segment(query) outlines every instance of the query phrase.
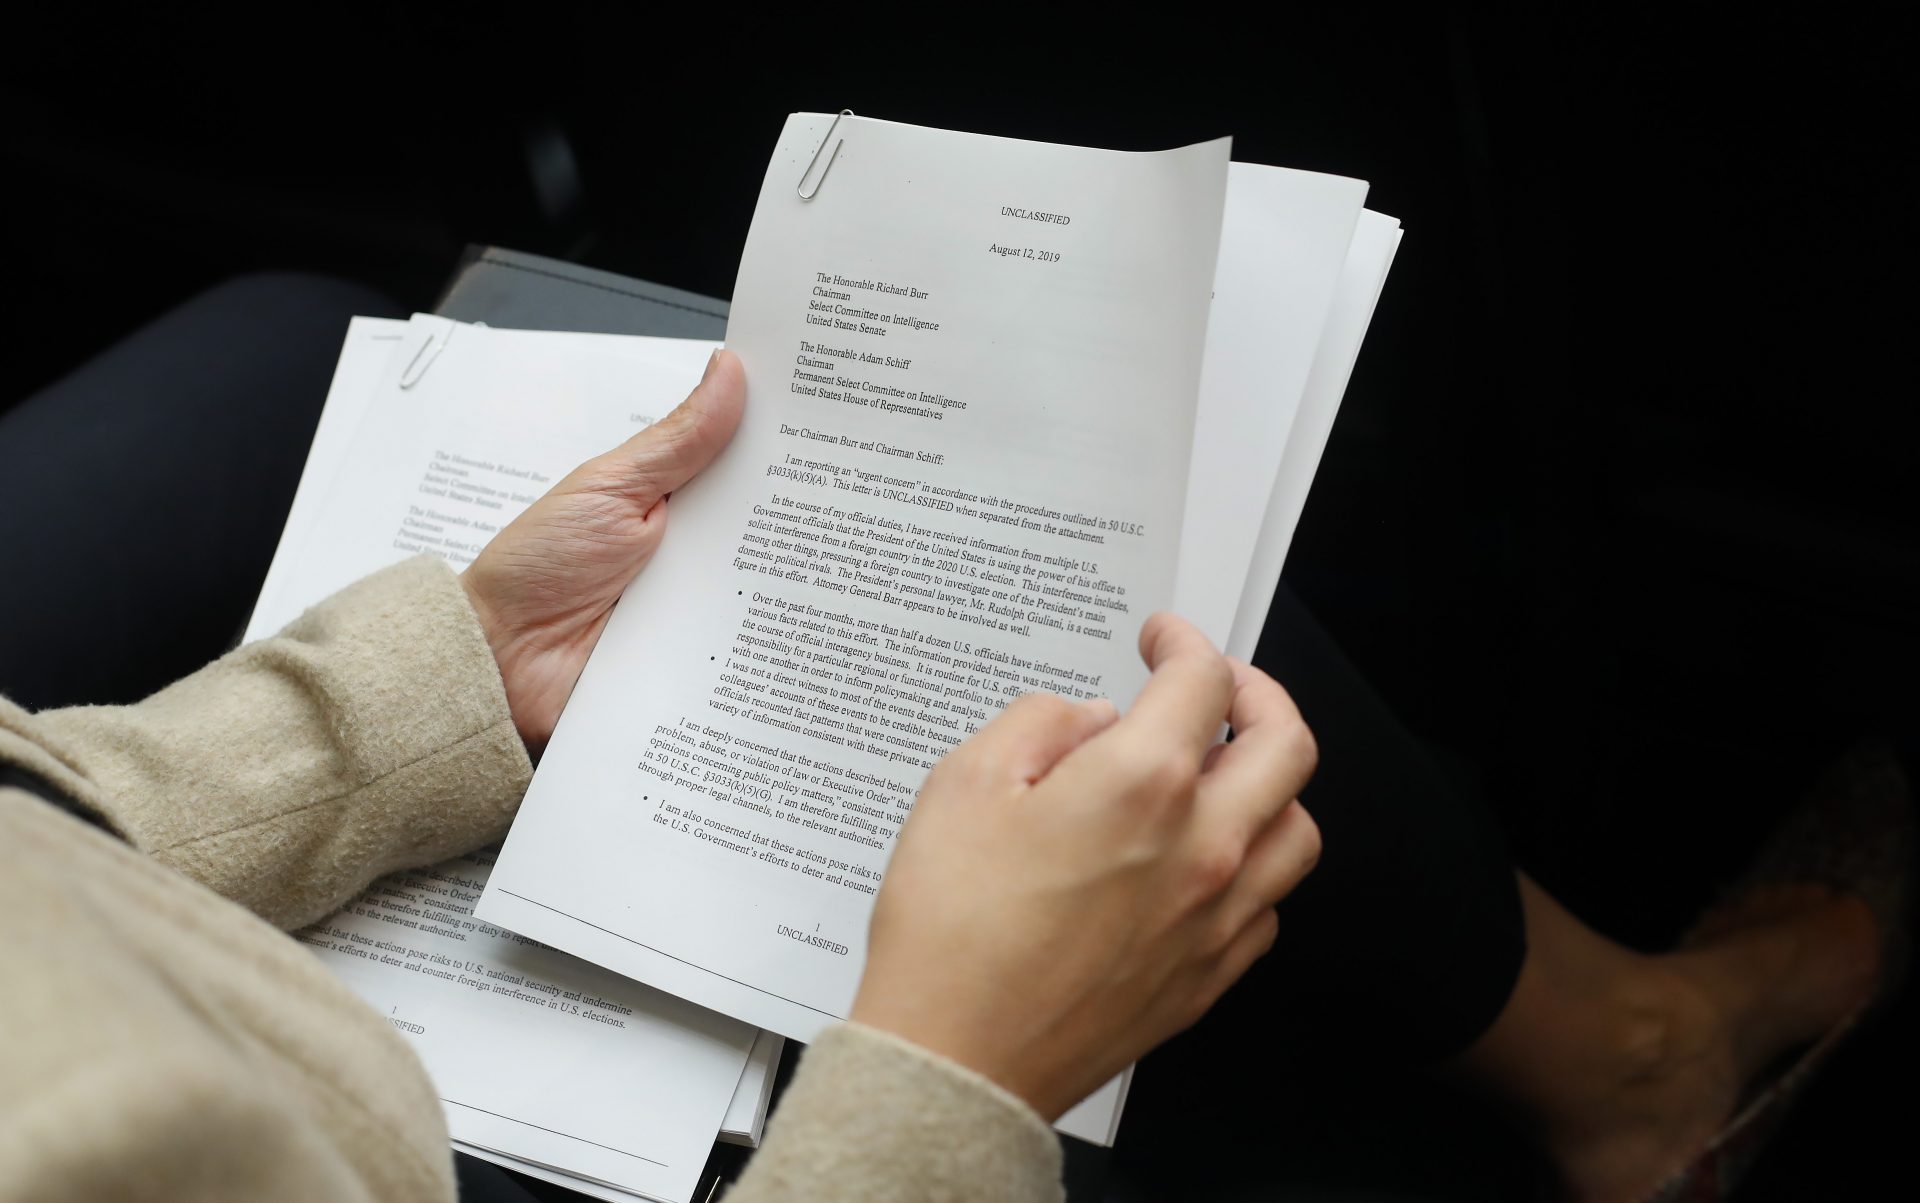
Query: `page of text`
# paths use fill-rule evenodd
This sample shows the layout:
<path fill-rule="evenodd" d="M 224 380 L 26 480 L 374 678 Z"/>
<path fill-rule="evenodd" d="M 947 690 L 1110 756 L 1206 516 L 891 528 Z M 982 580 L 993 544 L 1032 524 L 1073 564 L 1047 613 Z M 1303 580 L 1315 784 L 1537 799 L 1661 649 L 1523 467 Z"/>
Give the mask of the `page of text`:
<path fill-rule="evenodd" d="M 748 410 L 738 437 L 713 467 L 672 499 L 665 545 L 616 610 L 566 711 L 478 909 L 479 915 L 734 1016 L 803 1040 L 846 1012 L 861 974 L 868 914 L 896 834 L 930 766 L 1013 697 L 1036 690 L 1129 701 L 1145 677 L 1134 646 L 1141 621 L 1170 602 L 1226 173 L 1226 142 L 1155 154 L 1122 154 L 843 119 L 840 148 L 813 201 L 794 195 L 831 118 L 791 119 L 771 161 L 736 287 L 728 342 L 748 369 Z"/>

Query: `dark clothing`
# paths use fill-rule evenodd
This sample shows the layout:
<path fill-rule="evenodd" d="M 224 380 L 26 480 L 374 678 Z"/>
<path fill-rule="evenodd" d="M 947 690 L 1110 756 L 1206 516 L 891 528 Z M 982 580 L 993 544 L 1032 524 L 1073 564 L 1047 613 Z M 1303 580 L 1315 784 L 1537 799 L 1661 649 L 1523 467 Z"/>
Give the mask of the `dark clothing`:
<path fill-rule="evenodd" d="M 243 627 L 279 537 L 351 315 L 405 316 L 387 297 L 352 283 L 315 276 L 273 274 L 244 277 L 214 288 L 158 319 L 0 416 L 0 573 L 29 587 L 0 588 L 0 693 L 31 709 L 82 703 L 131 703 L 202 666 L 225 650 Z"/>
<path fill-rule="evenodd" d="M 1275 598 L 1255 662 L 1288 688 L 1319 743 L 1320 764 L 1302 799 L 1323 832 L 1323 856 L 1311 876 L 1279 906 L 1280 934 L 1274 948 L 1195 1026 L 1142 1061 L 1130 1094 L 1111 1175 L 1124 1198 L 1320 1199 L 1310 1187 L 1331 1164 L 1333 1181 L 1371 1180 L 1367 1141 L 1352 1130 L 1353 1092 L 1406 1092 L 1409 1068 L 1460 1052 L 1491 1025 L 1511 994 L 1526 950 L 1516 874 L 1501 835 L 1482 801 L 1450 779 L 1422 744 L 1400 724 L 1284 583 Z M 1227 1152 L 1256 1132 L 1268 1134 L 1252 1157 Z"/>
<path fill-rule="evenodd" d="M 1504 839 L 1483 803 L 1446 775 L 1420 742 L 1399 722 L 1284 583 L 1276 594 L 1255 663 L 1288 688 L 1319 743 L 1321 761 L 1302 798 L 1323 832 L 1324 855 L 1310 877 L 1281 906 L 1281 933 L 1274 949 L 1233 992 L 1249 995 L 1246 1006 L 1229 994 L 1236 1013 L 1279 1005 L 1293 1021 L 1328 1031 L 1370 1034 L 1340 1054 L 1349 1058 L 1363 1048 L 1394 1061 L 1434 1061 L 1461 1051 L 1488 1027 L 1512 992 L 1524 951 L 1524 933 L 1515 870 Z"/>

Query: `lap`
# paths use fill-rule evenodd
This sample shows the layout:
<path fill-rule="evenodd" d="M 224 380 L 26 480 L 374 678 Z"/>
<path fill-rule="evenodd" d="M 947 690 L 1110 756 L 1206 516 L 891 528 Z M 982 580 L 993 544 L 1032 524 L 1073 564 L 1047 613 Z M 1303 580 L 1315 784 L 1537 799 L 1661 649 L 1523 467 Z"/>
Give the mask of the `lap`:
<path fill-rule="evenodd" d="M 322 276 L 272 274 L 243 277 L 214 288 L 171 311 L 0 416 L 0 552 L 7 560 L 7 587 L 0 590 L 0 692 L 29 707 L 132 701 L 197 668 L 223 651 L 241 628 L 277 541 L 351 315 L 396 315 L 393 303 L 370 289 Z"/>

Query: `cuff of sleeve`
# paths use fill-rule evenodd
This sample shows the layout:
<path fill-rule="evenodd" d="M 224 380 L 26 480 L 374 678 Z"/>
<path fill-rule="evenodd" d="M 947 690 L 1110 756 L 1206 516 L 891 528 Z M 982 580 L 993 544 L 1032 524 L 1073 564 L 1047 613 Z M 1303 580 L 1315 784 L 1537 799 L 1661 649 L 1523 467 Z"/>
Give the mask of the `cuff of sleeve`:
<path fill-rule="evenodd" d="M 437 759 L 437 772 L 460 782 L 460 799 L 452 804 L 471 813 L 490 839 L 502 835 L 530 780 L 533 766 L 515 730 L 500 671 L 466 593 L 452 567 L 433 555 L 420 555 L 372 574 L 306 611 L 276 636 L 241 649 L 231 659 L 248 658 L 302 680 L 322 702 L 338 746 L 349 754 L 355 783 L 382 781 L 430 756 Z"/>
<path fill-rule="evenodd" d="M 110 818 L 137 846 L 283 926 L 307 922 L 385 872 L 444 859 L 498 839 L 504 833 L 532 775 L 528 756 L 515 730 L 497 666 L 460 582 L 444 562 L 424 555 L 377 572 L 317 604 L 272 638 L 250 644 L 133 707 L 53 711 L 30 720 L 44 747 L 90 782 Z"/>
<path fill-rule="evenodd" d="M 740 1186 L 742 1201 L 811 1197 L 856 1200 L 934 1201 L 988 1199 L 1027 1203 L 1055 1203 L 1062 1198 L 1060 1148 L 1054 1132 L 1027 1104 L 979 1074 L 886 1032 L 853 1023 L 828 1028 L 810 1047 L 768 1128 L 767 1140 Z"/>

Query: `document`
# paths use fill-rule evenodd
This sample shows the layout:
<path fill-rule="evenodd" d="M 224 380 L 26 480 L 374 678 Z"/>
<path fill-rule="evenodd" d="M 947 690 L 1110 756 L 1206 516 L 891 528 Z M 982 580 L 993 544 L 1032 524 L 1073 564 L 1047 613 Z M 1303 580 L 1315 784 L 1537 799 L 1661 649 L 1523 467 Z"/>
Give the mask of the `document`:
<path fill-rule="evenodd" d="M 472 917 L 493 858 L 484 852 L 384 879 L 339 913 L 298 935 L 329 967 L 409 1038 L 436 1081 L 456 1144 L 574 1179 L 570 1185 L 606 1196 L 687 1200 L 719 1130 L 732 1125 L 738 1140 L 756 1141 L 766 1108 L 778 1038 L 757 1041 L 752 1028 Z M 367 573 L 425 549 L 460 564 L 563 473 L 664 413 L 696 382 L 713 345 L 661 339 L 496 331 L 421 316 L 410 323 L 354 319 L 295 503 L 248 633 L 252 639 L 271 634 L 302 609 Z"/>
<path fill-rule="evenodd" d="M 568 707 L 478 910 L 483 917 L 799 1040 L 846 1013 L 863 965 L 867 918 L 896 832 L 930 766 L 1013 697 L 1036 690 L 1129 701 L 1145 675 L 1134 646 L 1140 621 L 1171 602 L 1226 173 L 1225 142 L 1155 155 L 1127 155 L 853 121 L 812 202 L 792 195 L 825 130 L 825 119 L 793 118 L 774 157 L 742 265 L 728 341 L 749 369 L 749 411 L 732 448 L 672 502 L 672 536 L 617 610 Z"/>

